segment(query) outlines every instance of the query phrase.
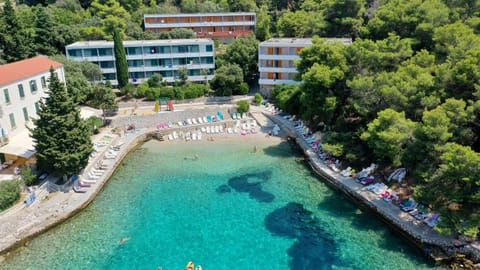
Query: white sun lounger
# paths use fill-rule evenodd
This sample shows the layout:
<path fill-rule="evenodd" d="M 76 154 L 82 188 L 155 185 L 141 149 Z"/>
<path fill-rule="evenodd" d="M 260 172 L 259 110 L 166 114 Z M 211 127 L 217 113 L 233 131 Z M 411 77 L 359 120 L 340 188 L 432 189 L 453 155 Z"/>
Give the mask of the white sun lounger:
<path fill-rule="evenodd" d="M 203 121 L 201 117 L 198 117 L 198 123 L 203 124 Z"/>
<path fill-rule="evenodd" d="M 194 125 L 198 124 L 196 119 L 195 118 L 191 118 L 193 119 L 191 120 L 193 124 L 196 124 Z"/>

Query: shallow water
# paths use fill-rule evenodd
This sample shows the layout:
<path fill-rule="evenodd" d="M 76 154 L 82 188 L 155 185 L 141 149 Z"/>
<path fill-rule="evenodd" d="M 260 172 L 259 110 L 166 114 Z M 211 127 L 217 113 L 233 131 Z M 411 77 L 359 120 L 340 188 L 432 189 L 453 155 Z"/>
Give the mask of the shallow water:
<path fill-rule="evenodd" d="M 286 142 L 272 146 L 268 139 L 255 143 L 259 151 L 255 154 L 251 144 L 230 141 L 177 143 L 149 141 L 132 153 L 89 207 L 60 226 L 34 239 L 22 252 L 0 264 L 0 269 L 156 269 L 161 265 L 163 270 L 183 269 L 189 260 L 202 265 L 204 270 L 244 269 L 435 269 L 418 251 L 394 234 L 373 216 L 359 209 L 344 196 L 328 187 L 303 164 L 296 160 L 297 155 Z"/>

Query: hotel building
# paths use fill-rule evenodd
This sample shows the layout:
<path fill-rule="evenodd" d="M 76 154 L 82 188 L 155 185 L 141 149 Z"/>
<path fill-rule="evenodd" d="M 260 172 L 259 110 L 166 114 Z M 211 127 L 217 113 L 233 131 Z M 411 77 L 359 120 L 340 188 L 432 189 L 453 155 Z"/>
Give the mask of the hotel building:
<path fill-rule="evenodd" d="M 29 134 L 27 127 L 32 127 L 33 124 L 30 118 L 36 118 L 39 107 L 39 101 L 47 95 L 48 80 L 50 76 L 50 68 L 53 67 L 60 81 L 65 82 L 65 78 L 64 69 L 62 64 L 51 60 L 44 56 L 39 56 L 32 58 L 0 66 L 0 108 L 0 159 L 2 163 L 8 160 L 15 160 L 19 157 L 29 159 L 34 153 L 33 141 Z"/>
<path fill-rule="evenodd" d="M 252 12 L 238 12 L 234 13 L 207 13 L 185 14 L 144 14 L 144 20 L 145 30 L 149 30 L 153 32 L 158 33 L 166 31 L 170 31 L 177 28 L 185 28 L 193 30 L 198 38 L 216 38 L 225 42 L 232 41 L 235 37 L 247 35 L 255 31 L 256 19 L 256 14 Z"/>
<path fill-rule="evenodd" d="M 134 84 L 139 84 L 145 81 L 155 73 L 161 74 L 164 80 L 171 83 L 175 81 L 178 77 L 180 68 L 187 68 L 189 81 L 200 82 L 213 79 L 215 66 L 214 61 L 214 45 L 212 40 L 204 39 L 179 39 L 177 40 L 156 40 L 124 41 L 123 44 L 125 48 L 128 63 L 129 81 Z M 87 61 L 97 64 L 100 68 L 103 76 L 102 81 L 109 81 L 114 85 L 118 85 L 116 75 L 115 58 L 113 50 L 114 45 L 112 41 L 81 41 L 66 46 L 66 53 L 68 58 L 77 61 Z"/>
<path fill-rule="evenodd" d="M 295 79 L 298 72 L 296 66 L 295 61 L 300 59 L 299 52 L 305 47 L 312 45 L 312 38 L 273 38 L 259 44 L 259 58 L 258 62 L 259 72 L 259 85 L 262 93 L 268 96 L 270 91 L 275 85 L 282 84 L 296 84 L 301 82 L 296 80 Z M 352 39 L 327 39 L 327 42 L 332 41 L 340 41 L 346 45 L 351 43 Z"/>

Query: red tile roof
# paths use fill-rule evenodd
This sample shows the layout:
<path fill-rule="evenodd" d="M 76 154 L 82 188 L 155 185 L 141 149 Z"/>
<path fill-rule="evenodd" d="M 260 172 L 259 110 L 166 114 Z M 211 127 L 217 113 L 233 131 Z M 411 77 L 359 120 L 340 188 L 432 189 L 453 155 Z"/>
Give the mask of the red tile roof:
<path fill-rule="evenodd" d="M 63 66 L 63 64 L 57 62 L 49 59 L 45 56 L 38 56 L 36 57 L 11 63 L 10 64 L 0 65 L 0 86 L 8 84 L 43 73 L 49 71 L 51 66 L 55 69 L 59 67 Z"/>

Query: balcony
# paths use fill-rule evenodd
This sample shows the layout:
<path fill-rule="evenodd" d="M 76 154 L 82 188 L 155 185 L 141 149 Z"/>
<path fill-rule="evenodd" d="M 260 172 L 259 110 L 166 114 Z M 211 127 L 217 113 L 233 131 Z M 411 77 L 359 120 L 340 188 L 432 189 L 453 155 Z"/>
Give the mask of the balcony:
<path fill-rule="evenodd" d="M 259 85 L 271 85 L 288 84 L 298 84 L 302 82 L 300 81 L 290 80 L 276 79 L 259 79 Z"/>

